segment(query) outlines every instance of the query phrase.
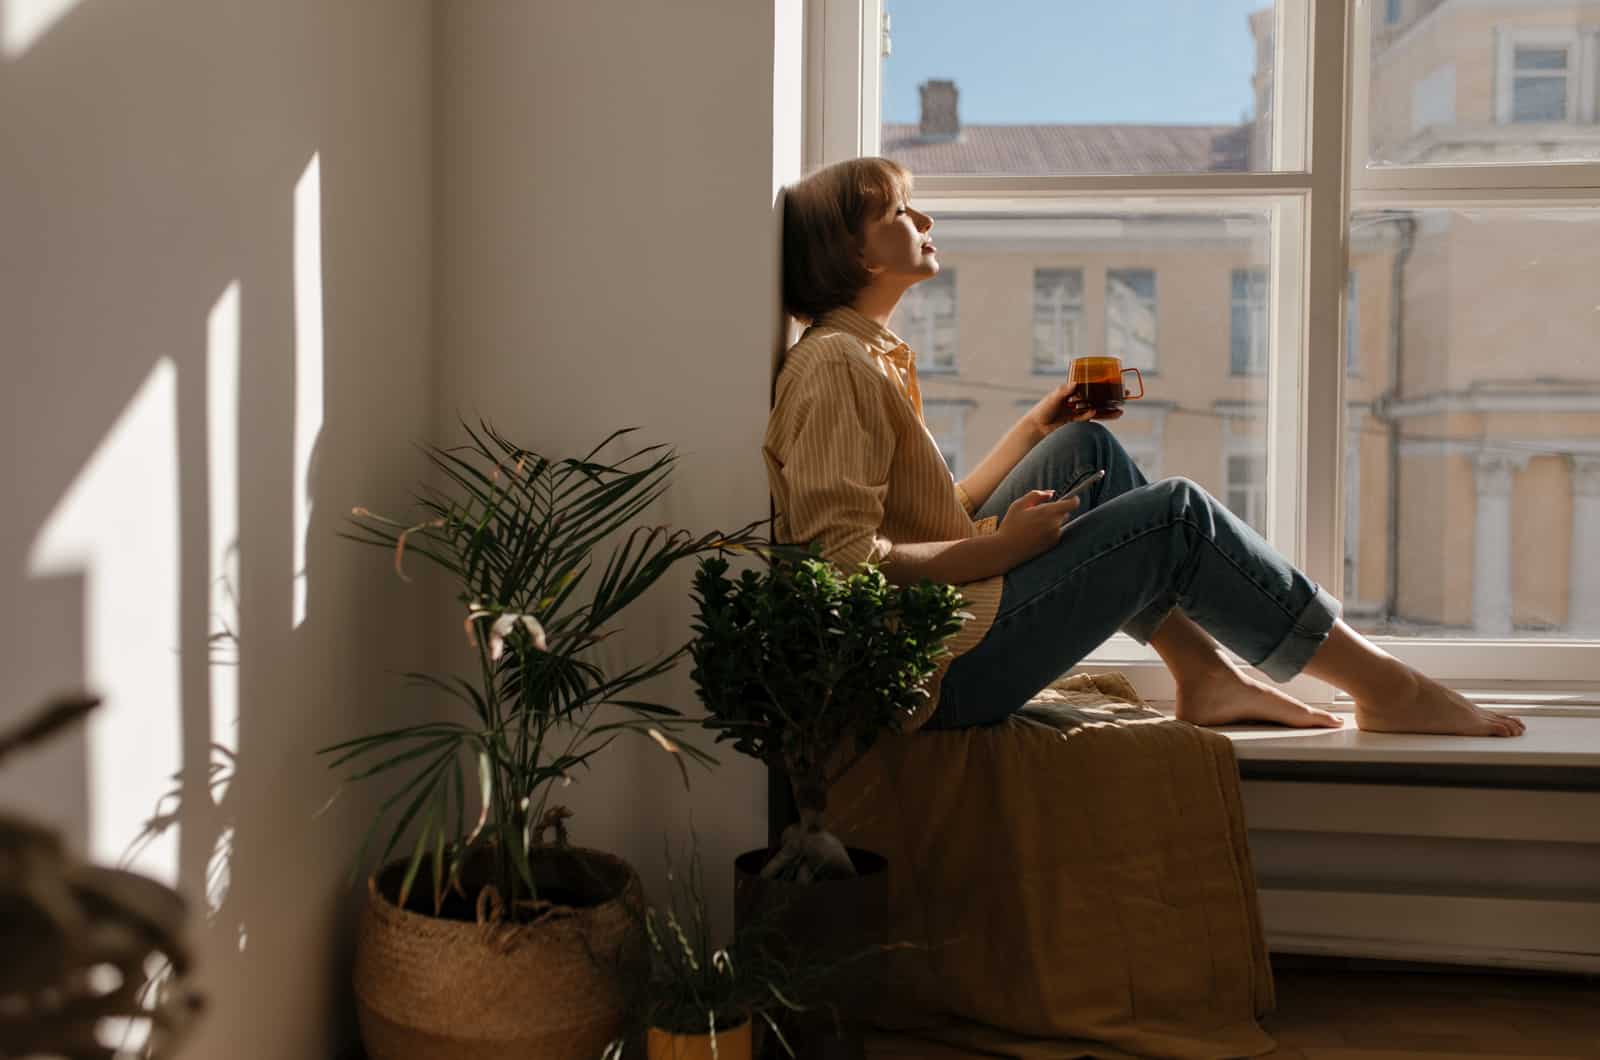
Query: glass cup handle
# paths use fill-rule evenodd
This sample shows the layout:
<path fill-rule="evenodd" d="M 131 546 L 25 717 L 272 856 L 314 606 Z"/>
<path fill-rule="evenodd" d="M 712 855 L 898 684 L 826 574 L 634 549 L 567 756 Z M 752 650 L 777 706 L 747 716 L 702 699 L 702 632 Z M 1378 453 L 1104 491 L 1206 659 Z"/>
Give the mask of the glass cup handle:
<path fill-rule="evenodd" d="M 1125 378 L 1127 373 L 1132 372 L 1135 376 L 1139 386 L 1139 390 L 1137 394 L 1124 394 L 1125 398 L 1130 400 L 1142 398 L 1145 392 L 1139 369 L 1135 368 L 1125 368 L 1122 373 Z"/>

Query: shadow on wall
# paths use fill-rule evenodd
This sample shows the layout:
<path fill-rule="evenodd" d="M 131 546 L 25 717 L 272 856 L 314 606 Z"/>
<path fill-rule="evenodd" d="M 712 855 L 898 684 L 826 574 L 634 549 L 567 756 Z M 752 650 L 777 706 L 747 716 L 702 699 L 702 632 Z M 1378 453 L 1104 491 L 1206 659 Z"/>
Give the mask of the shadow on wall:
<path fill-rule="evenodd" d="M 312 750 L 393 712 L 384 674 L 417 664 L 419 602 L 385 580 L 381 566 L 332 536 L 352 504 L 400 504 L 409 482 L 390 457 L 427 432 L 427 9 L 425 0 L 254 4 L 205 0 L 0 0 L 0 333 L 11 434 L 0 667 L 9 678 L 0 718 L 12 718 L 53 691 L 89 687 L 107 700 L 94 724 L 0 775 L 0 804 L 53 823 L 95 861 L 121 861 L 176 885 L 189 898 L 209 1011 L 189 1055 L 222 1055 L 248 1036 L 252 1057 L 326 1055 L 349 1034 L 342 999 L 353 898 L 343 881 L 366 818 L 360 794 L 313 821 L 334 787 Z"/>

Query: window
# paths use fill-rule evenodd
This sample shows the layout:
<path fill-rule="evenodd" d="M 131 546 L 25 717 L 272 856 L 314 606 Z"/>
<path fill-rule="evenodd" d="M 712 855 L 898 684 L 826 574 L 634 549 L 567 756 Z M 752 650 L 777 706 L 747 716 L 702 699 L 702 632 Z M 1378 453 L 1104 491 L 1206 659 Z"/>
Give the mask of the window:
<path fill-rule="evenodd" d="M 1345 351 L 1346 373 L 1355 376 L 1360 370 L 1359 356 L 1360 348 L 1360 323 L 1357 273 L 1351 269 L 1347 272 L 1346 293 L 1346 318 Z"/>
<path fill-rule="evenodd" d="M 966 400 L 933 399 L 924 401 L 924 423 L 950 470 L 953 477 L 958 478 L 966 473 L 965 442 L 967 419 L 973 403 Z"/>
<path fill-rule="evenodd" d="M 1513 53 L 1512 103 L 1510 120 L 1516 122 L 1565 121 L 1568 116 L 1569 85 L 1572 73 L 1569 69 L 1570 49 L 1559 48 L 1516 46 Z"/>
<path fill-rule="evenodd" d="M 1156 278 L 1152 269 L 1109 269 L 1106 284 L 1107 355 L 1122 358 L 1125 365 L 1147 371 L 1156 370 L 1157 317 Z"/>
<path fill-rule="evenodd" d="M 1065 373 L 1074 358 L 1084 355 L 1083 342 L 1084 311 L 1082 270 L 1074 268 L 1035 268 L 1034 276 L 1032 370 L 1037 373 Z"/>
<path fill-rule="evenodd" d="M 1266 455 L 1261 452 L 1229 453 L 1226 459 L 1224 498 L 1227 508 L 1258 531 L 1266 525 Z"/>
<path fill-rule="evenodd" d="M 1537 0 L 1493 6 L 1430 1 L 1413 11 L 1404 33 L 1372 32 L 1357 62 L 1352 146 L 1371 167 L 1600 161 L 1596 82 L 1600 59 L 1591 4 L 1584 0 Z M 1521 174 L 1484 171 L 1467 178 L 1468 186 L 1520 184 Z M 1395 189 L 1415 181 L 1397 173 L 1383 183 Z M 1531 186 L 1561 184 L 1560 176 L 1549 172 Z M 1358 182 L 1372 184 L 1375 173 L 1353 173 Z"/>
<path fill-rule="evenodd" d="M 910 289 L 900 303 L 892 324 L 894 330 L 918 355 L 918 372 L 928 374 L 957 372 L 957 314 L 956 269 L 944 267 L 938 275 Z"/>
<path fill-rule="evenodd" d="M 1565 123 L 1593 124 L 1597 119 L 1595 94 L 1593 87 L 1600 56 L 1596 54 L 1592 33 L 1586 38 L 1575 28 L 1512 28 L 1499 31 L 1494 108 L 1497 122 L 1503 125 Z M 1573 3 L 1551 5 L 1553 9 L 1567 9 L 1577 16 Z M 1598 138 L 1579 138 L 1580 146 Z M 1578 154 L 1590 153 L 1580 147 Z M 1574 154 L 1569 147 L 1563 154 Z"/>
<path fill-rule="evenodd" d="M 1449 681 L 1600 681 L 1600 566 L 1578 560 L 1600 549 L 1600 400 L 1592 259 L 1573 258 L 1600 228 L 1600 37 L 1589 0 L 1483 4 L 1275 0 L 1241 20 L 1212 5 L 1171 5 L 1177 16 L 1146 34 L 1131 34 L 1111 9 L 1046 4 L 1036 20 L 972 0 L 829 0 L 827 46 L 814 56 L 817 112 L 810 165 L 861 154 L 888 154 L 917 174 L 917 197 L 939 221 L 947 264 L 960 263 L 968 330 L 984 339 L 962 352 L 962 375 L 932 382 L 976 401 L 964 447 L 977 451 L 1015 418 L 989 412 L 1043 385 L 1029 370 L 1066 360 L 1075 330 L 1085 353 L 1110 353 L 1146 370 L 1165 360 L 1151 396 L 1172 406 L 1160 455 L 1165 473 L 1195 477 L 1241 513 L 1321 585 L 1350 587 L 1355 614 L 1389 651 Z M 1188 109 L 1204 94 L 1162 57 L 1205 46 L 1208 78 L 1231 85 L 1231 115 Z M 943 59 L 956 41 L 975 53 L 1007 56 L 979 84 L 950 82 Z M 885 3 L 895 13 L 896 47 L 881 63 L 860 62 L 869 53 Z M 1115 54 L 1141 80 L 1125 85 L 1072 52 Z M 1131 413 L 1114 429 L 1148 447 Z M 1080 294 L 1048 273 L 1081 270 Z M 1155 658 L 1128 647 L 1130 673 Z"/>
<path fill-rule="evenodd" d="M 1230 331 L 1230 372 L 1234 375 L 1256 375 L 1266 372 L 1268 334 L 1267 283 L 1265 269 L 1234 269 L 1231 273 Z"/>

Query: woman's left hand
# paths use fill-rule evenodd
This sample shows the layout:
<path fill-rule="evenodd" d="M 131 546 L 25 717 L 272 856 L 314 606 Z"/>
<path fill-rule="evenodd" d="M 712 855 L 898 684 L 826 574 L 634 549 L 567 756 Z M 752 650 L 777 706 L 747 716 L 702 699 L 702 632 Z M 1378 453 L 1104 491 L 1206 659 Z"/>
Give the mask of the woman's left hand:
<path fill-rule="evenodd" d="M 1065 383 L 1060 385 L 1031 409 L 1027 415 L 1042 434 L 1048 434 L 1069 422 L 1082 422 L 1090 420 L 1113 420 L 1122 416 L 1123 410 L 1119 408 L 1097 410 L 1083 401 L 1078 392 L 1080 383 Z"/>

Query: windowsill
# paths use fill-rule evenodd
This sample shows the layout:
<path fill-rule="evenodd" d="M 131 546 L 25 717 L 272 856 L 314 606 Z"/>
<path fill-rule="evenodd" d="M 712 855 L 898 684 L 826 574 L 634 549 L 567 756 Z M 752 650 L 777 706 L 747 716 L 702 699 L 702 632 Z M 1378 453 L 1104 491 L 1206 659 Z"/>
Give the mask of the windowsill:
<path fill-rule="evenodd" d="M 1533 707 L 1525 703 L 1485 702 L 1484 706 L 1515 714 L 1527 725 L 1522 737 L 1504 738 L 1372 733 L 1356 729 L 1353 715 L 1335 706 L 1345 725 L 1340 729 L 1294 729 L 1264 725 L 1219 726 L 1214 730 L 1230 738 L 1243 780 L 1296 780 L 1310 782 L 1371 782 L 1465 786 L 1600 790 L 1600 718 L 1590 709 L 1558 714 L 1559 706 Z M 1171 704 L 1156 703 L 1157 707 L 1170 714 Z"/>
<path fill-rule="evenodd" d="M 1364 732 L 1356 728 L 1353 716 L 1345 714 L 1343 729 L 1289 729 L 1261 726 L 1228 726 L 1217 729 L 1231 739 L 1240 762 L 1331 762 L 1471 766 L 1561 766 L 1600 769 L 1600 717 L 1522 716 L 1527 732 L 1516 738 L 1488 738 Z"/>

